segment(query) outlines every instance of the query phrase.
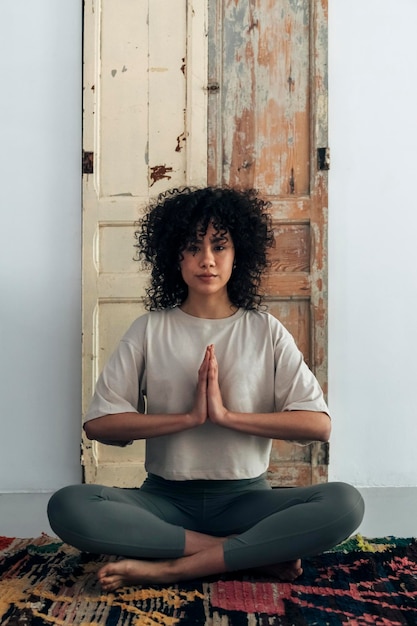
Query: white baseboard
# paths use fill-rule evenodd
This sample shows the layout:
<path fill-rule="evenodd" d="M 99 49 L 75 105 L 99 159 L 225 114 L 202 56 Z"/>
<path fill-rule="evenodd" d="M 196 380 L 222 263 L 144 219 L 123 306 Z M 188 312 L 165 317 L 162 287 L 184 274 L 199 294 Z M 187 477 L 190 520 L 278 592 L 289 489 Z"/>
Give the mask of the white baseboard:
<path fill-rule="evenodd" d="M 415 487 L 363 487 L 359 488 L 365 502 L 365 513 L 363 521 L 357 532 L 366 537 L 383 537 L 387 536 L 408 537 L 417 537 L 417 486 Z"/>

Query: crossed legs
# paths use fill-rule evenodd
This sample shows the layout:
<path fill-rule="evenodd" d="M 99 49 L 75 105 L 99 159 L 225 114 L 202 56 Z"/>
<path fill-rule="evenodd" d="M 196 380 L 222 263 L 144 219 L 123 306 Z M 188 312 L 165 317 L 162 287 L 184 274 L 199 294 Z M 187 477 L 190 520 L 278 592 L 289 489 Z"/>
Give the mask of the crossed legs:
<path fill-rule="evenodd" d="M 134 500 L 141 497 L 140 490 L 115 490 L 89 485 L 65 488 L 52 497 L 49 507 L 50 525 L 63 540 L 83 550 L 122 556 L 123 560 L 109 563 L 99 571 L 99 580 L 105 590 L 113 590 L 122 585 L 148 583 L 169 583 L 243 569 L 261 568 L 263 572 L 291 581 L 301 573 L 300 558 L 320 553 L 346 538 L 358 527 L 363 515 L 363 502 L 359 493 L 353 488 L 340 482 L 304 488 L 252 491 L 231 499 L 221 515 L 213 515 L 213 525 L 218 520 L 225 526 L 214 528 L 213 533 L 194 529 L 188 513 L 158 497 L 150 499 L 147 509 Z"/>

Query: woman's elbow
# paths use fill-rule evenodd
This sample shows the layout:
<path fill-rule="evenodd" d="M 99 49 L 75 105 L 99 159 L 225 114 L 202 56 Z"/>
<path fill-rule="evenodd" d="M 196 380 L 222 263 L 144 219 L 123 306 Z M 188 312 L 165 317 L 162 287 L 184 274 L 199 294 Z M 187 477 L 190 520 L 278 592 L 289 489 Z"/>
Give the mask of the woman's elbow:
<path fill-rule="evenodd" d="M 319 435 L 318 440 L 319 441 L 326 443 L 329 441 L 331 433 L 331 419 L 329 415 L 323 412 L 322 417 L 320 431 Z"/>
<path fill-rule="evenodd" d="M 96 439 L 98 434 L 97 429 L 97 424 L 96 424 L 98 417 L 97 419 L 93 419 L 86 422 L 83 427 L 86 435 L 89 440 L 94 440 Z"/>

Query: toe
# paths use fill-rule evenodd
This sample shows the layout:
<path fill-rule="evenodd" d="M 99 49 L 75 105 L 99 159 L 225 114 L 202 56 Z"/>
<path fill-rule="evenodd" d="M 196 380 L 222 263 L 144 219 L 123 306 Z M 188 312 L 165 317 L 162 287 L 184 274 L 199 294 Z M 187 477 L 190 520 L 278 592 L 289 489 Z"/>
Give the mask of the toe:
<path fill-rule="evenodd" d="M 100 580 L 100 583 L 102 587 L 105 591 L 111 591 L 115 590 L 120 587 L 123 586 L 123 580 L 118 576 L 108 576 Z"/>

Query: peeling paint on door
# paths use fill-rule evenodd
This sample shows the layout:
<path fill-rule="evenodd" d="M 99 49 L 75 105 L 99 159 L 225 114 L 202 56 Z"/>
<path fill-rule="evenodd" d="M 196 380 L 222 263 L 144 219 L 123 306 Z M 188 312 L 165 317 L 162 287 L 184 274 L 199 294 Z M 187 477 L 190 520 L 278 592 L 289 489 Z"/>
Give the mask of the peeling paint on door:
<path fill-rule="evenodd" d="M 173 167 L 168 167 L 165 165 L 156 165 L 158 166 L 151 167 L 150 170 L 151 187 L 160 180 L 165 179 L 169 180 L 172 177 L 167 174 L 173 171 Z"/>
<path fill-rule="evenodd" d="M 175 150 L 176 152 L 180 152 L 185 146 L 186 138 L 187 140 L 186 133 L 184 132 L 177 137 L 177 144 Z"/>

